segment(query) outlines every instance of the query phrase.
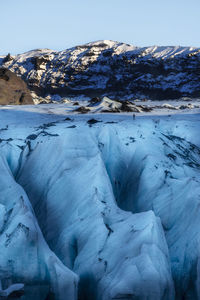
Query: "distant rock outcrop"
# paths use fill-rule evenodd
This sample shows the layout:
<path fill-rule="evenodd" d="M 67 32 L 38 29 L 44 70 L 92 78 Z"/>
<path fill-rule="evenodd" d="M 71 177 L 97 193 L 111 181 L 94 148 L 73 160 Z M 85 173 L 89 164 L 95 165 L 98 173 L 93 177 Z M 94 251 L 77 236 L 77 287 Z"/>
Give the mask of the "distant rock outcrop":
<path fill-rule="evenodd" d="M 58 94 L 62 97 L 71 97 L 83 95 L 89 97 L 101 97 L 106 96 L 113 99 L 126 100 L 142 98 L 162 100 L 167 99 L 175 99 L 183 97 L 200 97 L 200 48 L 172 46 L 168 47 L 137 47 L 122 43 L 106 40 L 78 46 L 59 52 L 47 49 L 38 49 L 14 56 L 8 55 L 0 58 L 0 65 L 13 71 L 24 79 L 31 90 L 35 91 L 40 96 L 53 95 Z"/>
<path fill-rule="evenodd" d="M 27 87 L 26 83 L 19 77 L 15 74 L 9 70 L 5 68 L 0 68 L 0 105 L 4 105 L 23 104 L 33 104 L 33 101 L 30 92 Z"/>

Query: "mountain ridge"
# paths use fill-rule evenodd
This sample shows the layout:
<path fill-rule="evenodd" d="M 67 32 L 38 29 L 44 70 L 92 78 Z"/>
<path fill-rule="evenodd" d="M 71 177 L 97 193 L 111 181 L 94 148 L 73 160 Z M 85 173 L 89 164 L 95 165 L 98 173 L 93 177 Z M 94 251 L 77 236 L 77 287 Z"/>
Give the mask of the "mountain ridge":
<path fill-rule="evenodd" d="M 0 61 L 0 65 L 11 70 L 24 79 L 28 85 L 30 89 L 43 96 L 50 94 L 58 94 L 65 97 L 70 96 L 84 95 L 85 97 L 105 96 L 118 99 L 125 99 L 146 98 L 155 100 L 170 99 L 175 99 L 183 97 L 200 97 L 200 48 L 193 47 L 171 46 L 163 46 L 139 47 L 114 41 L 106 40 L 102 40 L 76 46 L 62 51 L 56 51 L 48 49 L 37 49 L 13 56 L 1 56 Z"/>

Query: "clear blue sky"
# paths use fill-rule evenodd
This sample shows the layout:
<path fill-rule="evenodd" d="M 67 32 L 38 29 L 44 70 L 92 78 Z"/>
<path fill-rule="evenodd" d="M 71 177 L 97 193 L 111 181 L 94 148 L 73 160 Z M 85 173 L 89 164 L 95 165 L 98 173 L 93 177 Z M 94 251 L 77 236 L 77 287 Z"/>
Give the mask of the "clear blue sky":
<path fill-rule="evenodd" d="M 93 0 L 2 0 L 0 6 L 0 23 L 1 27 L 0 48 L 0 54 L 5 54 L 9 52 L 15 54 L 38 48 L 48 48 L 56 50 L 62 50 L 80 44 L 92 41 L 104 39 L 109 39 L 132 44 L 139 46 L 162 45 L 174 45 L 193 46 L 200 47 L 200 0 Z"/>

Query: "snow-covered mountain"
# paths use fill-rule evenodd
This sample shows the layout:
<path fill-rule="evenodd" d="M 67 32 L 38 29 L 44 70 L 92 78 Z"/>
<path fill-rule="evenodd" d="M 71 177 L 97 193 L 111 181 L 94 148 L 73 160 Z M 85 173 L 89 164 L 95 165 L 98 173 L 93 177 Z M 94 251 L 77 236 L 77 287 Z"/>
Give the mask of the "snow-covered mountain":
<path fill-rule="evenodd" d="M 0 154 L 0 248 L 0 296 L 11 290 L 24 287 L 24 300 L 44 300 L 48 299 L 65 300 L 114 300 L 118 299 L 159 300 L 200 300 L 200 224 L 200 140 L 199 135 L 200 115 L 182 115 L 137 117 L 133 119 L 132 115 L 97 114 L 93 115 L 82 115 L 68 114 L 61 105 L 42 106 L 1 107 L 0 112 L 1 125 Z"/>
<path fill-rule="evenodd" d="M 44 96 L 48 94 L 58 94 L 62 96 L 73 96 L 82 95 L 91 97 L 100 96 L 106 96 L 117 99 L 133 99 L 138 97 L 156 99 L 173 99 L 183 97 L 200 97 L 200 48 L 184 47 L 156 47 L 158 46 L 140 48 L 122 43 L 107 40 L 103 40 L 74 47 L 67 50 L 58 52 L 47 49 L 38 49 L 14 56 L 0 57 L 0 65 L 10 69 L 22 77 L 27 83 L 29 87 L 37 93 Z"/>

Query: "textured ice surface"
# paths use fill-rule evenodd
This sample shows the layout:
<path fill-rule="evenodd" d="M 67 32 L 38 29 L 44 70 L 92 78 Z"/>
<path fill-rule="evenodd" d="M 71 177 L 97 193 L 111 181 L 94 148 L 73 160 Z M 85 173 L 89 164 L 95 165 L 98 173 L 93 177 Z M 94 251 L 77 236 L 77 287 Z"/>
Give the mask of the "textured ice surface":
<path fill-rule="evenodd" d="M 199 130 L 200 115 L 183 115 L 168 117 L 151 116 L 147 117 L 138 117 L 134 120 L 129 115 L 95 115 L 96 120 L 102 121 L 91 126 L 87 122 L 90 116 L 70 115 L 71 120 L 65 120 L 66 116 L 52 114 L 52 112 L 37 113 L 23 107 L 16 110 L 0 110 L 1 123 L 1 155 L 0 212 L 0 235 L 1 243 L 0 268 L 2 281 L 9 277 L 13 283 L 22 283 L 26 285 L 47 285 L 58 299 L 102 300 L 117 299 L 200 299 L 199 282 L 199 212 L 200 139 L 197 134 Z M 78 299 L 75 291 L 79 277 Z M 42 294 L 37 299 L 46 299 Z"/>
<path fill-rule="evenodd" d="M 43 285 L 47 285 L 47 290 L 46 294 L 53 293 L 56 295 L 56 299 L 66 299 L 64 295 L 67 295 L 69 299 L 76 299 L 77 276 L 70 270 L 64 266 L 61 262 L 49 248 L 42 235 L 33 211 L 26 194 L 22 188 L 22 187 L 17 184 L 12 175 L 8 166 L 6 159 L 1 156 L 0 157 L 0 171 L 1 175 L 0 184 L 0 216 L 1 220 L 0 237 L 0 276 L 3 283 L 11 280 L 11 282 L 22 282 L 28 285 L 32 285 L 36 284 Z M 37 298 L 40 299 L 40 294 L 38 290 Z M 9 290 L 9 285 L 4 287 Z M 6 283 L 2 285 L 7 285 Z"/>

